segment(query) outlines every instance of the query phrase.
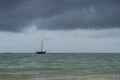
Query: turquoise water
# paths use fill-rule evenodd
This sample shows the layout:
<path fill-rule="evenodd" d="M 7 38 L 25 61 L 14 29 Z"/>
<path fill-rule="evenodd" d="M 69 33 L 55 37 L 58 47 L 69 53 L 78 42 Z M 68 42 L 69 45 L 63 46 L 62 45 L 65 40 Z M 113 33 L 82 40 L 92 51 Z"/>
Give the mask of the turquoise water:
<path fill-rule="evenodd" d="M 66 78 L 70 79 L 77 78 L 91 77 L 100 78 L 107 78 L 111 80 L 120 80 L 119 75 L 120 77 L 120 54 L 114 53 L 110 53 L 102 54 L 104 53 L 99 54 L 91 53 L 82 53 L 78 54 L 70 53 L 66 53 L 48 54 L 43 55 L 45 54 L 40 55 L 31 53 L 27 54 L 28 53 L 15 53 L 5 54 L 1 53 L 0 56 L 0 80 L 47 80 L 49 79 L 54 80 L 52 79 L 61 80 L 64 78 L 66 80 L 67 80 Z M 90 79 L 83 79 L 86 80 L 92 80 Z M 82 80 L 81 78 L 80 80 Z"/>

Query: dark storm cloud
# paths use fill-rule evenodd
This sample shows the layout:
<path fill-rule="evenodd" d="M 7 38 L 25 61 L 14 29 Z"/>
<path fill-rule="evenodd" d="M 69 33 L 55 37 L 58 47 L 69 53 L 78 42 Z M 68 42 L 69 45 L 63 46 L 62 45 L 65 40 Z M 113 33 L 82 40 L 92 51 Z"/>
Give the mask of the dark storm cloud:
<path fill-rule="evenodd" d="M 0 0 L 0 30 L 3 31 L 15 31 L 13 32 L 19 31 L 31 25 L 35 25 L 39 28 L 38 29 L 57 30 L 63 30 L 82 29 L 102 29 L 115 28 L 119 28 L 120 26 L 120 10 L 119 12 L 120 4 L 120 0 Z"/>

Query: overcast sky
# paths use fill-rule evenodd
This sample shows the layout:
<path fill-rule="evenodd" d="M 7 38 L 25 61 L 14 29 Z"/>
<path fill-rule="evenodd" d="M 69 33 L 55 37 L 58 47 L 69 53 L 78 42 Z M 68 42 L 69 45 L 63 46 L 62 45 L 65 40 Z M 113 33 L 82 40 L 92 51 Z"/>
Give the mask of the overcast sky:
<path fill-rule="evenodd" d="M 84 52 L 115 52 L 120 52 L 120 4 L 120 0 L 0 0 L 0 52 L 34 52 L 39 50 L 40 48 L 40 44 L 42 39 L 44 39 L 44 45 L 46 46 L 43 48 L 49 52 L 77 52 L 75 53 Z"/>

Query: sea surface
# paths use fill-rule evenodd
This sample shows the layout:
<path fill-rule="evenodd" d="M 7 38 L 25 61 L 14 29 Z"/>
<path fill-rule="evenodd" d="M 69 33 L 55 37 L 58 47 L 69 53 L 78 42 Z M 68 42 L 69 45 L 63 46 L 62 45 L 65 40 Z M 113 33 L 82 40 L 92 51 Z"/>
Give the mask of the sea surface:
<path fill-rule="evenodd" d="M 1 53 L 0 56 L 0 80 L 120 80 L 120 54 L 118 53 L 52 53 L 44 54 L 26 53 Z"/>

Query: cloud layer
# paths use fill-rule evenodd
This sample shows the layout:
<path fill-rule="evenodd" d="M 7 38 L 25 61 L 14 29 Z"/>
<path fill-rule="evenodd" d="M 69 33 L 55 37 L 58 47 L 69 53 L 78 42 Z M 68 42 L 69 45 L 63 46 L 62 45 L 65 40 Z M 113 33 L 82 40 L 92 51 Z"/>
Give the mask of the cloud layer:
<path fill-rule="evenodd" d="M 120 12 L 119 7 L 120 9 L 120 0 L 0 0 L 0 31 L 8 31 L 17 32 L 32 25 L 35 25 L 38 29 L 43 30 L 65 30 L 82 29 L 103 29 L 116 28 L 120 28 Z"/>

